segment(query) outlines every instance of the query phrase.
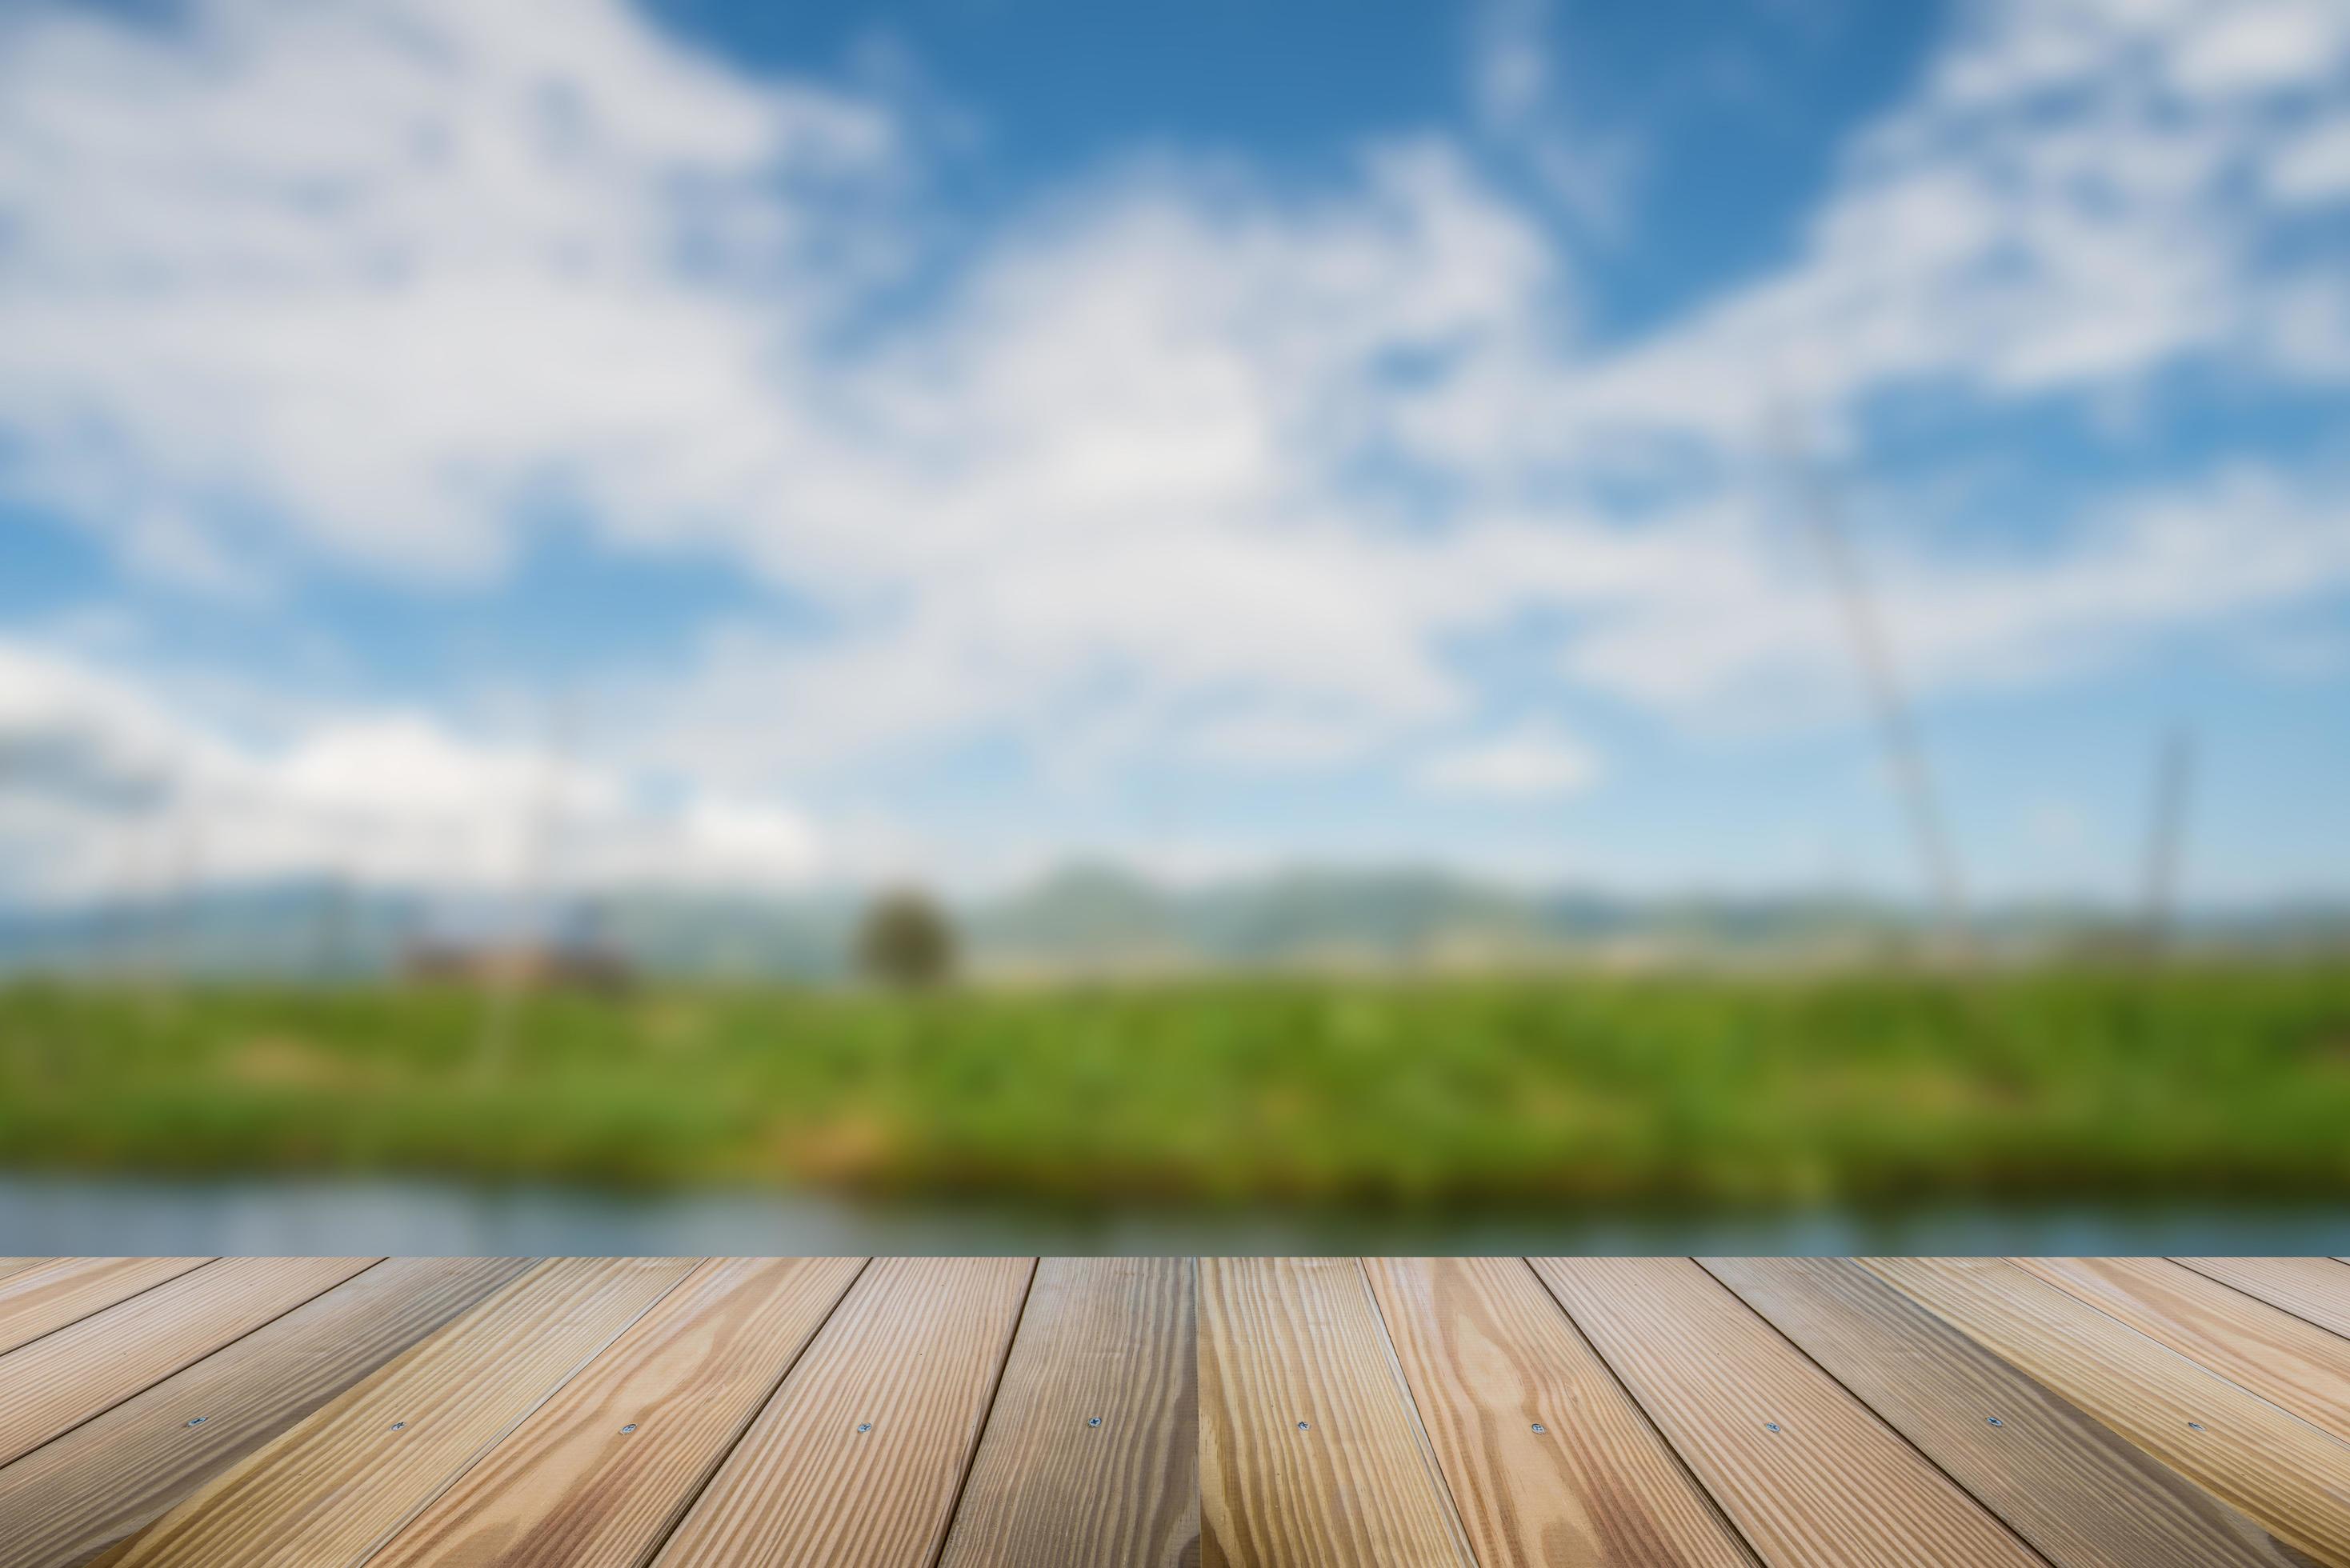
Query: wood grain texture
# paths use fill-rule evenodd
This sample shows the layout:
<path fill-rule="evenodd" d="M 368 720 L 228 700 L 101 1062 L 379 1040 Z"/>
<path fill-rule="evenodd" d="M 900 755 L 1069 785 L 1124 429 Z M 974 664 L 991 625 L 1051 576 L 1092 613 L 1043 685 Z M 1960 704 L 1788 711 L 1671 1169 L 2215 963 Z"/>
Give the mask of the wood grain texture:
<path fill-rule="evenodd" d="M 2023 1371 L 2316 1560 L 2338 1568 L 2350 1568 L 2350 1447 L 2133 1328 L 2070 1292 L 2009 1262 L 1988 1259 L 1868 1259 L 1866 1266 Z"/>
<path fill-rule="evenodd" d="M 328 1259 L 231 1258 L 196 1268 L 0 1356 L 0 1464 L 5 1464 L 344 1281 L 378 1261 L 371 1258 Z"/>
<path fill-rule="evenodd" d="M 0 1568 L 73 1568 L 128 1541 L 212 1478 L 525 1271 L 528 1259 L 394 1259 L 369 1269 L 0 1470 Z"/>
<path fill-rule="evenodd" d="M 2149 1337 L 2339 1438 L 2350 1438 L 2350 1342 L 2172 1262 L 2157 1258 L 2044 1258 L 2013 1260 L 2019 1267 L 2067 1291 Z"/>
<path fill-rule="evenodd" d="M 744 1568 L 823 1564 L 839 1568 L 928 1568 L 941 1544 L 1009 1348 L 1035 1265 L 1032 1258 L 879 1259 L 866 1270 L 655 1560 L 665 1568 Z"/>
<path fill-rule="evenodd" d="M 1751 1568 L 1752 1559 L 1522 1258 L 1368 1259 L 1365 1262 L 1394 1348 L 1479 1563 L 1490 1568 Z"/>
<path fill-rule="evenodd" d="M 1185 1258 L 1103 1258 L 1042 1261 L 941 1560 L 941 1568 L 1173 1568 L 1196 1558 L 1199 1532 L 1197 1406 L 1196 1264 Z"/>
<path fill-rule="evenodd" d="M 36 1265 L 57 1261 L 49 1258 L 35 1257 L 0 1257 L 0 1280 Z"/>
<path fill-rule="evenodd" d="M 2038 1568 L 2040 1562 L 2015 1536 L 1695 1262 L 1684 1258 L 1535 1260 L 1536 1270 L 1750 1543 L 1770 1564 L 1883 1568 Z"/>
<path fill-rule="evenodd" d="M 84 1563 L 81 1568 L 116 1568 L 136 1543 L 135 1536 Z"/>
<path fill-rule="evenodd" d="M 862 1258 L 706 1261 L 369 1561 L 372 1568 L 634 1568 L 653 1554 L 864 1266 Z"/>
<path fill-rule="evenodd" d="M 212 1261 L 206 1258 L 67 1258 L 39 1263 L 0 1281 L 0 1353 L 9 1352 L 35 1339 Z"/>
<path fill-rule="evenodd" d="M 2350 1266 L 2336 1259 L 2310 1257 L 2178 1258 L 2181 1264 L 2346 1338 L 2350 1338 Z"/>
<path fill-rule="evenodd" d="M 1206 1562 L 1248 1568 L 1416 1568 L 1475 1563 L 1385 1333 L 1363 1266 L 1355 1259 L 1212 1258 L 1201 1261 L 1200 1388 L 1203 1549 Z"/>
<path fill-rule="evenodd" d="M 1708 1259 L 1703 1265 L 2059 1568 L 2295 1568 L 2306 1560 L 2281 1546 L 2261 1527 L 2159 1464 L 2137 1448 L 1849 1259 Z"/>
<path fill-rule="evenodd" d="M 688 1272 L 687 1261 L 567 1259 L 544 1263 L 213 1481 L 151 1529 L 121 1560 L 126 1564 L 173 1564 L 175 1568 L 328 1568 L 360 1562 L 501 1439 Z"/>

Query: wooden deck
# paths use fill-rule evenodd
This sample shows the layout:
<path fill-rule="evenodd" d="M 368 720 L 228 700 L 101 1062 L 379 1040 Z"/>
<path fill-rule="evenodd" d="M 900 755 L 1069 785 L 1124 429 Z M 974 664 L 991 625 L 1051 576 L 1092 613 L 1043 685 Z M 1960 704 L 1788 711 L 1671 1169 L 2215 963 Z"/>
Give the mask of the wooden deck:
<path fill-rule="evenodd" d="M 1194 1360 L 1195 1266 L 1186 1259 L 247 1260 L 0 1260 L 0 1565 L 209 1564 L 223 1568 L 448 1564 L 599 1568 L 736 1564 L 1161 1565 L 1198 1562 Z"/>
<path fill-rule="evenodd" d="M 1914 1568 L 2350 1567 L 2350 1264 L 2329 1259 L 1734 1260 L 1643 1259 L 0 1259 L 0 1568 L 80 1565 L 837 1565 L 840 1568 L 1159 1568 L 1173 1564 Z"/>
<path fill-rule="evenodd" d="M 2350 1266 L 2333 1260 L 1203 1260 L 1200 1276 L 1202 1507 L 1207 1562 L 1243 1564 L 1615 1565 L 2062 1568 L 2350 1568 Z"/>

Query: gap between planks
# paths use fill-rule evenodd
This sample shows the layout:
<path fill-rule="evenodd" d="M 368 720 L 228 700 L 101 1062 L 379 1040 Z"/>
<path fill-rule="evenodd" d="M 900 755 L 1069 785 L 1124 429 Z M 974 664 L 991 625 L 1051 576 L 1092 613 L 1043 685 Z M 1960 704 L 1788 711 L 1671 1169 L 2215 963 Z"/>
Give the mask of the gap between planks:
<path fill-rule="evenodd" d="M 556 1260 L 542 1263 L 211 1482 L 151 1527 L 123 1559 L 130 1563 L 169 1563 L 175 1568 L 313 1568 L 360 1563 L 483 1458 L 687 1275 L 691 1260 Z"/>
<path fill-rule="evenodd" d="M 2306 1562 L 2281 1547 L 2265 1531 L 1991 1352 L 1897 1288 L 1846 1259 L 1701 1259 L 1701 1263 L 1955 1480 L 2061 1568 L 2302 1568 Z"/>
<path fill-rule="evenodd" d="M 256 1449 L 501 1288 L 532 1265 L 532 1259 L 389 1259 L 153 1386 L 0 1470 L 0 1568 L 71 1568 L 123 1543 Z"/>
<path fill-rule="evenodd" d="M 1689 1258 L 1618 1259 L 1544 1258 L 1534 1263 L 1546 1283 L 1757 1553 L 1768 1563 L 1886 1568 L 1922 1563 L 2038 1568 L 2045 1562 L 2013 1530 L 1727 1287 Z"/>
<path fill-rule="evenodd" d="M 494 1564 L 499 1568 L 633 1568 L 659 1550 L 865 1267 L 863 1259 L 707 1259 L 367 1560 L 377 1568 L 420 1568 L 439 1563 Z"/>
<path fill-rule="evenodd" d="M 2350 1508 L 2345 1508 L 2343 1478 L 2350 1475 L 2350 1446 L 2032 1271 L 2002 1259 L 1867 1258 L 1860 1262 L 1993 1352 L 2303 1552 L 2322 1562 L 2350 1568 Z"/>
<path fill-rule="evenodd" d="M 1750 1549 L 1524 1258 L 1366 1259 L 1392 1339 L 1481 1568 L 1544 1568 L 1561 1562 L 1602 1568 L 1753 1568 Z"/>
<path fill-rule="evenodd" d="M 1200 1262 L 1200 1434 L 1203 1561 L 1239 1568 L 1409 1568 L 1475 1563 L 1401 1378 L 1361 1261 L 1348 1258 L 1205 1258 Z"/>
<path fill-rule="evenodd" d="M 1039 1262 L 941 1561 L 948 1568 L 1173 1568 L 1194 1562 L 1199 1549 L 1196 1349 L 1197 1262 L 1188 1258 L 1047 1258 Z"/>
<path fill-rule="evenodd" d="M 1035 1259 L 879 1259 L 859 1278 L 661 1548 L 656 1561 L 667 1568 L 756 1563 L 768 1565 L 847 1563 L 930 1564 L 947 1536 L 952 1506 L 969 1470 L 1034 1273 Z"/>
<path fill-rule="evenodd" d="M 2350 1262 L 2335 1258 L 2184 1257 L 2170 1260 L 2341 1336 L 2350 1339 Z"/>

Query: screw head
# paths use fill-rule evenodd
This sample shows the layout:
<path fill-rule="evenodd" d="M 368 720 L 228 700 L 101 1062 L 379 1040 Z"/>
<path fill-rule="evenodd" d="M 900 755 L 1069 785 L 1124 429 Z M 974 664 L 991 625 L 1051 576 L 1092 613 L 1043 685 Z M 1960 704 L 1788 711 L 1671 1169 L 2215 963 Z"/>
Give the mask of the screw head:
<path fill-rule="evenodd" d="M 390 1424 L 390 1430 L 398 1431 L 403 1429 L 407 1424 L 403 1419 Z"/>
<path fill-rule="evenodd" d="M 869 1433 L 873 1428 L 870 1422 L 858 1424 L 856 1429 L 860 1434 Z"/>
<path fill-rule="evenodd" d="M 2203 1424 L 2196 1421 L 2191 1421 L 2188 1423 L 2189 1428 L 2192 1430 L 2200 1431 L 2204 1429 Z"/>
<path fill-rule="evenodd" d="M 209 1418 L 204 1416 L 199 1416 L 188 1420 L 185 1425 L 191 1428 L 203 1424 Z"/>
<path fill-rule="evenodd" d="M 1097 1416 L 1089 1418 L 1087 1424 L 1091 1428 L 1099 1428 L 1102 1423 L 1102 1418 Z"/>
<path fill-rule="evenodd" d="M 1535 1434 L 1546 1434 L 1546 1428 L 1544 1423 L 1537 1421 L 1531 1424 L 1531 1431 Z"/>
<path fill-rule="evenodd" d="M 1993 1416 L 1987 1418 L 1987 1425 L 1996 1428 L 2003 1427 L 2003 1420 L 2000 1417 Z"/>
<path fill-rule="evenodd" d="M 638 1429 L 638 1423 L 631 1422 L 624 1425 L 619 1429 L 624 1435 L 632 1433 Z"/>
<path fill-rule="evenodd" d="M 1310 1424 L 1307 1420 L 1299 1420 L 1296 1424 L 1297 1429 L 1302 1431 L 1309 1429 Z"/>
<path fill-rule="evenodd" d="M 1767 1430 L 1776 1433 L 1782 1430 L 1780 1424 L 1776 1422 L 1765 1422 L 1765 1426 Z"/>

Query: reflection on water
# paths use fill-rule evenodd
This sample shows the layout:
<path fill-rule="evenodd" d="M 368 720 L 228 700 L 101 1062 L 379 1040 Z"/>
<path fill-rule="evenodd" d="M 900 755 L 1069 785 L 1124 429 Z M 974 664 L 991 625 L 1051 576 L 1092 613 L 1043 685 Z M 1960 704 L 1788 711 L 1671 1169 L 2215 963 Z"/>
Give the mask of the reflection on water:
<path fill-rule="evenodd" d="M 1527 1212 L 1471 1217 L 1286 1210 L 1066 1212 L 1008 1207 L 879 1206 L 764 1190 L 621 1195 L 553 1187 L 479 1188 L 452 1183 L 203 1181 L 0 1176 L 0 1253 L 456 1254 L 1196 1253 L 1330 1252 L 1400 1253 L 2350 1253 L 2350 1210 L 2342 1207 L 2159 1206 L 1934 1207 L 1880 1212 L 1826 1210 L 1740 1215 Z"/>

